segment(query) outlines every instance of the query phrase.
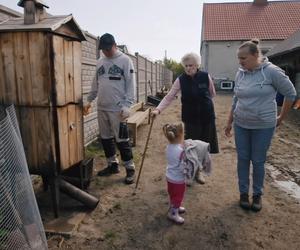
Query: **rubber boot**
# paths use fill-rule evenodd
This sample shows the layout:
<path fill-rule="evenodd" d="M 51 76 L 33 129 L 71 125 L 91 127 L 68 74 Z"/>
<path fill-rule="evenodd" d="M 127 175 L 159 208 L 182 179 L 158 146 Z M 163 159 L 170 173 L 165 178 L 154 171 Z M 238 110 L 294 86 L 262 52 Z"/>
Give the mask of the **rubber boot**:
<path fill-rule="evenodd" d="M 107 167 L 100 171 L 99 171 L 97 175 L 100 176 L 109 176 L 113 174 L 116 174 L 120 172 L 119 168 L 119 164 L 118 160 L 116 156 L 116 151 L 114 138 L 105 139 L 101 138 L 101 141 L 103 148 L 107 161 Z"/>
<path fill-rule="evenodd" d="M 179 215 L 179 209 L 177 208 L 170 208 L 168 214 L 168 219 L 176 223 L 177 224 L 183 224 L 184 222 L 184 218 Z"/>
<path fill-rule="evenodd" d="M 133 184 L 135 180 L 135 166 L 133 160 L 129 160 L 131 161 L 124 162 L 124 164 L 126 171 L 125 184 Z"/>
<path fill-rule="evenodd" d="M 135 177 L 135 166 L 133 160 L 133 156 L 131 147 L 128 141 L 117 142 L 117 146 L 120 152 L 121 158 L 123 162 L 126 169 L 126 173 L 125 182 L 126 184 L 130 184 L 134 183 Z"/>

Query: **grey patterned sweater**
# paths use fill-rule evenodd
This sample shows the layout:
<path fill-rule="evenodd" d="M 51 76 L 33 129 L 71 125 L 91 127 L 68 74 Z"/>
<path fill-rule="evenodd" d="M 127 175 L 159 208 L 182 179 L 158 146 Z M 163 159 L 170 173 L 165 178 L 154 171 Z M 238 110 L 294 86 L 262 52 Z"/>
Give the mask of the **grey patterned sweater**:
<path fill-rule="evenodd" d="M 121 110 L 123 106 L 129 108 L 134 102 L 135 96 L 135 76 L 133 64 L 130 58 L 122 52 L 118 50 L 112 58 L 108 58 L 104 56 L 99 59 L 97 63 L 96 69 L 96 73 L 93 81 L 91 90 L 87 98 L 87 102 L 91 102 L 98 97 L 97 103 L 98 109 L 106 111 L 112 111 L 116 112 Z"/>

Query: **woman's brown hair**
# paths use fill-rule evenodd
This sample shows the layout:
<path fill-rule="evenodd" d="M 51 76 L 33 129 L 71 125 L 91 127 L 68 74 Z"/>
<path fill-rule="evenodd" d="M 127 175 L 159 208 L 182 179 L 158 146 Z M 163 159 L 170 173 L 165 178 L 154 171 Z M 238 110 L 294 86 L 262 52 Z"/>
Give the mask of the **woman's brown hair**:
<path fill-rule="evenodd" d="M 253 38 L 255 39 L 252 39 L 243 43 L 239 48 L 240 49 L 244 48 L 248 48 L 249 50 L 249 52 L 252 56 L 253 55 L 257 53 L 261 56 L 261 50 L 259 46 L 259 39 Z"/>

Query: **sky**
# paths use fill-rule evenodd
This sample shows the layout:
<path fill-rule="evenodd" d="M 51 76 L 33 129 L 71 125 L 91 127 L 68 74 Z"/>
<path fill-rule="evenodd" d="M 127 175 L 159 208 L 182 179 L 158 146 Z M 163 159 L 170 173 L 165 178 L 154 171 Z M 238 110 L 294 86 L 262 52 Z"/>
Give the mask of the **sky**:
<path fill-rule="evenodd" d="M 79 25 L 82 29 L 96 36 L 100 36 L 105 33 L 110 33 L 114 35 L 117 44 L 121 45 L 125 44 L 132 54 L 136 52 L 153 60 L 161 60 L 166 56 L 178 62 L 185 53 L 191 52 L 200 53 L 200 47 L 202 20 L 202 12 L 203 2 L 207 3 L 226 2 L 252 2 L 252 0 L 193 0 L 91 0 L 43 0 L 50 7 L 47 11 L 54 15 L 63 15 L 72 14 Z M 0 4 L 23 13 L 23 9 L 17 6 L 18 0 L 0 0 Z"/>

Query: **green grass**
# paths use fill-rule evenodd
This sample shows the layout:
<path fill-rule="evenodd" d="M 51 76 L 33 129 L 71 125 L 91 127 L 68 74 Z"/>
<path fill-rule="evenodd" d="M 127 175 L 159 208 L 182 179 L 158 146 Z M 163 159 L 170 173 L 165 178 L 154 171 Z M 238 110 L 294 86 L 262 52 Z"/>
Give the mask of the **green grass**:
<path fill-rule="evenodd" d="M 103 157 L 105 157 L 104 152 L 102 148 L 102 146 L 98 141 L 94 141 L 85 148 L 85 154 L 86 158 Z"/>
<path fill-rule="evenodd" d="M 97 142 L 99 141 L 94 141 L 85 148 L 85 154 L 86 158 L 103 157 L 105 158 L 105 155 L 103 150 L 102 147 L 101 143 Z M 140 161 L 142 156 L 135 151 L 133 147 L 133 155 L 134 161 L 136 164 L 141 162 Z"/>
<path fill-rule="evenodd" d="M 104 238 L 107 240 L 113 240 L 117 237 L 116 233 L 112 231 L 109 231 L 105 233 Z"/>

